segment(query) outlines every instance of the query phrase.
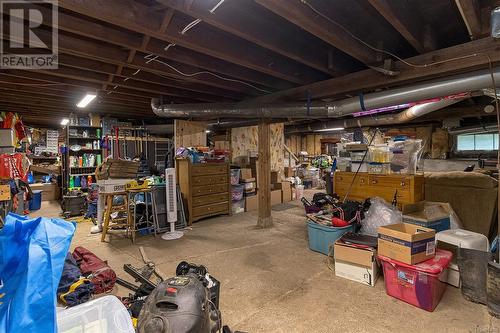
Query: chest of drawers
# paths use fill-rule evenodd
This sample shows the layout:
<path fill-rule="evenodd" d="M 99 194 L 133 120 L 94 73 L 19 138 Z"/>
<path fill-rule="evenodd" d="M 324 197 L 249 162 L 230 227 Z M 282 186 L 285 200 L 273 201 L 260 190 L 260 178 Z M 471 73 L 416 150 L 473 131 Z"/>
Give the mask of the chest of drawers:
<path fill-rule="evenodd" d="M 395 196 L 400 209 L 402 204 L 413 203 L 424 200 L 424 175 L 418 175 L 393 174 L 385 175 L 379 175 L 364 173 L 358 173 L 349 193 L 348 199 L 362 201 L 367 198 L 376 196 L 381 197 L 391 204 Z M 346 172 L 336 171 L 334 178 L 334 192 L 343 198 L 347 192 L 351 184 L 355 174 L 354 172 Z"/>
<path fill-rule="evenodd" d="M 211 164 L 207 163 L 199 164 L 192 164 L 189 160 L 183 159 L 177 159 L 177 181 L 181 190 L 185 208 L 187 209 L 188 225 L 195 221 L 208 217 L 221 214 L 230 214 L 231 210 L 231 200 L 230 169 L 228 163 L 217 163 Z"/>

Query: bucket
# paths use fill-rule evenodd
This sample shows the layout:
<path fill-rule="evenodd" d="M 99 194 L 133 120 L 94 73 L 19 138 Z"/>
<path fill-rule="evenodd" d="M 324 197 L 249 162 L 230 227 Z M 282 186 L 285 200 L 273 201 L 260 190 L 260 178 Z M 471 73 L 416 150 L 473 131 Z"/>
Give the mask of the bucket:
<path fill-rule="evenodd" d="M 461 248 L 457 248 L 457 262 L 459 269 L 461 281 L 462 282 L 461 287 L 462 294 L 467 300 L 478 303 L 485 304 L 487 303 L 487 297 L 486 286 L 488 263 L 489 261 L 493 260 L 493 254 L 483 251 Z"/>
<path fill-rule="evenodd" d="M 332 244 L 344 234 L 347 232 L 354 232 L 354 225 L 350 225 L 345 227 L 334 227 L 324 226 L 319 224 L 312 221 L 308 221 L 308 228 L 309 248 L 314 251 L 327 255 L 329 254 L 329 248 L 330 244 Z"/>
<path fill-rule="evenodd" d="M 35 190 L 34 192 L 33 190 L 33 195 L 29 203 L 29 210 L 31 211 L 35 211 L 40 209 L 41 208 L 42 194 L 43 190 Z"/>

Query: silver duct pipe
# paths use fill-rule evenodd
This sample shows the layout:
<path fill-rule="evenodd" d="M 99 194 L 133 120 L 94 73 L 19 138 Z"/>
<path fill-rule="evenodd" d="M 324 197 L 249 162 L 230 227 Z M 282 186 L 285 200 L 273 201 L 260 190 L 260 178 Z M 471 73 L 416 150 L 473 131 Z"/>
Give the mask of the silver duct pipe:
<path fill-rule="evenodd" d="M 228 118 L 249 118 L 253 119 L 258 118 L 301 118 L 305 119 L 310 118 L 325 118 L 330 117 L 331 108 L 325 103 L 309 105 L 309 109 L 306 103 L 281 104 L 277 105 L 258 105 L 247 102 L 234 103 L 180 104 L 160 104 L 158 98 L 153 98 L 151 102 L 151 106 L 154 113 L 160 117 L 175 118 Z"/>
<path fill-rule="evenodd" d="M 459 102 L 464 99 L 444 99 L 442 100 L 415 105 L 407 109 L 396 114 L 392 114 L 375 116 L 366 116 L 357 118 L 353 118 L 341 120 L 334 120 L 305 125 L 291 126 L 287 126 L 285 130 L 287 134 L 302 132 L 324 131 L 330 128 L 343 128 L 368 127 L 389 125 L 405 123 L 427 114 L 438 110 Z"/>
<path fill-rule="evenodd" d="M 160 104 L 158 99 L 152 99 L 151 106 L 155 114 L 161 117 L 174 118 L 222 118 L 226 117 L 239 118 L 286 118 L 290 119 L 311 118 L 332 118 L 345 116 L 359 111 L 378 108 L 465 92 L 490 88 L 492 83 L 490 70 L 481 70 L 473 72 L 438 79 L 394 89 L 363 95 L 329 103 L 313 104 L 308 107 L 304 102 L 289 104 L 265 105 L 248 101 L 242 103 L 200 104 Z M 493 72 L 496 82 L 500 82 L 500 67 L 495 67 Z"/>

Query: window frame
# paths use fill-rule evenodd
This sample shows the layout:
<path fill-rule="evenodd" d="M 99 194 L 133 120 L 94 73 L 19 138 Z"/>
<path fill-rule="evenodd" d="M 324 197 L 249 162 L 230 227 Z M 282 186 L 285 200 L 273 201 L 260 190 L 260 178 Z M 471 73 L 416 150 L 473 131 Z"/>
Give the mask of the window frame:
<path fill-rule="evenodd" d="M 498 149 L 488 150 L 458 150 L 458 137 L 461 135 L 474 135 L 492 134 L 492 135 L 496 134 L 500 139 L 500 134 L 496 131 L 489 131 L 487 132 L 477 132 L 465 133 L 453 135 L 453 146 L 451 150 L 452 156 L 459 157 L 472 157 L 476 158 L 481 157 L 496 157 L 498 153 Z"/>

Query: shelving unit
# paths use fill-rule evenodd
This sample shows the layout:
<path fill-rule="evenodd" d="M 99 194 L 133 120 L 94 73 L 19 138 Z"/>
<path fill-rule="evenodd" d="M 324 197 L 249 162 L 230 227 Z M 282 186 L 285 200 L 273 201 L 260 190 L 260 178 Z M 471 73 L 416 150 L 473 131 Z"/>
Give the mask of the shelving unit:
<path fill-rule="evenodd" d="M 71 187 L 70 184 L 81 183 L 82 178 L 90 176 L 92 177 L 92 182 L 96 181 L 94 176 L 96 168 L 98 164 L 98 160 L 102 160 L 101 137 L 103 128 L 95 126 L 73 125 L 68 125 L 66 138 L 67 151 L 65 161 L 65 192 L 66 192 L 72 189 L 77 189 L 86 190 L 80 186 L 75 186 Z M 95 155 L 92 166 L 79 166 L 86 160 L 84 158 L 92 154 Z M 74 151 L 70 148 L 74 145 L 80 145 L 82 149 Z M 92 147 L 85 148 L 86 145 L 91 145 Z M 98 148 L 96 148 L 96 140 L 98 143 Z M 75 181 L 78 176 L 79 182 Z"/>

